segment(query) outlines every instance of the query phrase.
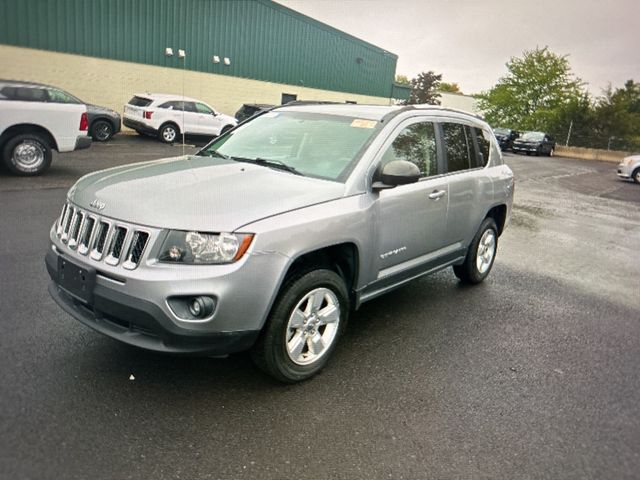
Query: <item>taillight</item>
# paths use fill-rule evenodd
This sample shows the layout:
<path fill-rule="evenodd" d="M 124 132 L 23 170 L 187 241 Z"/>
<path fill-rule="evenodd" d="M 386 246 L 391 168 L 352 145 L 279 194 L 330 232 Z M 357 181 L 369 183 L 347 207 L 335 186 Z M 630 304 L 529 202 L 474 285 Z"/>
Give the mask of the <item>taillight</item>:
<path fill-rule="evenodd" d="M 80 124 L 79 129 L 81 131 L 88 131 L 88 119 L 87 114 L 86 112 L 81 114 Z"/>
<path fill-rule="evenodd" d="M 151 111 L 144 111 L 144 118 L 147 119 L 151 119 L 152 117 L 153 112 Z"/>

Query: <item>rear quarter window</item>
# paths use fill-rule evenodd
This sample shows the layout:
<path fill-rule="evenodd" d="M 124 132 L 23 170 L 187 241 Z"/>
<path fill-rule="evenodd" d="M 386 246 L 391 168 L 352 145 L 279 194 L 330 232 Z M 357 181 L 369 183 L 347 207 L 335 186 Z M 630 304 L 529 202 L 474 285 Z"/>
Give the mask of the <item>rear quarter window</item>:
<path fill-rule="evenodd" d="M 42 88 L 37 88 L 13 86 L 6 86 L 2 88 L 0 98 L 17 101 L 46 102 L 48 98 L 46 90 Z"/>
<path fill-rule="evenodd" d="M 129 105 L 141 107 L 145 107 L 151 104 L 152 100 L 147 98 L 136 96 L 134 96 L 128 103 L 129 103 Z"/>
<path fill-rule="evenodd" d="M 471 160 L 473 152 L 467 130 L 464 125 L 455 123 L 443 123 L 442 128 L 444 139 L 447 162 L 447 172 L 455 172 L 469 169 L 472 165 Z"/>
<path fill-rule="evenodd" d="M 489 160 L 490 156 L 490 141 L 488 137 L 489 134 L 483 131 L 482 129 L 477 127 L 473 127 L 476 135 L 477 144 L 480 155 L 478 159 L 478 166 L 482 167 L 486 166 Z"/>

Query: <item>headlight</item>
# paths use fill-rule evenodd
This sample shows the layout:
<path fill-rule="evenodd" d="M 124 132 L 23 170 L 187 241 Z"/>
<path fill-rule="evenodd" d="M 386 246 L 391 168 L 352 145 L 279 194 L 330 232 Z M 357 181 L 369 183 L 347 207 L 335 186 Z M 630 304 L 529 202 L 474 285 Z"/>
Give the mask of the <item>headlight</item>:
<path fill-rule="evenodd" d="M 216 264 L 231 263 L 240 259 L 248 249 L 253 238 L 253 234 L 243 234 L 221 233 L 217 234 L 192 231 L 170 231 L 162 246 L 159 257 L 160 262 L 196 264 Z"/>

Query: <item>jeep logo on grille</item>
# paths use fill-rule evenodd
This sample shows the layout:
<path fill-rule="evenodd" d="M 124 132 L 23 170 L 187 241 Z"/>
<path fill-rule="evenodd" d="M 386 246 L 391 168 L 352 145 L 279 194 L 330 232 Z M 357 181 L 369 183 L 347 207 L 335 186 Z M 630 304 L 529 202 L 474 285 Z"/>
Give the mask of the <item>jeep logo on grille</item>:
<path fill-rule="evenodd" d="M 97 200 L 99 199 L 95 199 L 90 203 L 90 207 L 91 207 L 99 211 L 103 210 L 105 208 L 106 204 L 104 202 Z"/>

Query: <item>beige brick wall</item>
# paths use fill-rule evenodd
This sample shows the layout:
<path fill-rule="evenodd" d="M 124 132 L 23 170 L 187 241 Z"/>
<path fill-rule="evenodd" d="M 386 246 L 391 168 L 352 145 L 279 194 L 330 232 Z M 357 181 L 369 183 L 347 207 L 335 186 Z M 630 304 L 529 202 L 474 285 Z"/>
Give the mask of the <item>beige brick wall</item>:
<path fill-rule="evenodd" d="M 154 66 L 39 50 L 0 45 L 0 63 L 2 67 L 0 78 L 39 82 L 57 86 L 72 93 L 86 102 L 108 107 L 120 112 L 134 93 L 145 92 L 182 94 L 184 85 L 184 95 L 204 101 L 223 113 L 233 115 L 243 103 L 261 103 L 280 104 L 282 93 L 298 94 L 298 100 L 325 100 L 343 102 L 347 100 L 365 104 L 390 104 L 390 100 L 385 98 L 322 90 L 199 72 Z"/>

